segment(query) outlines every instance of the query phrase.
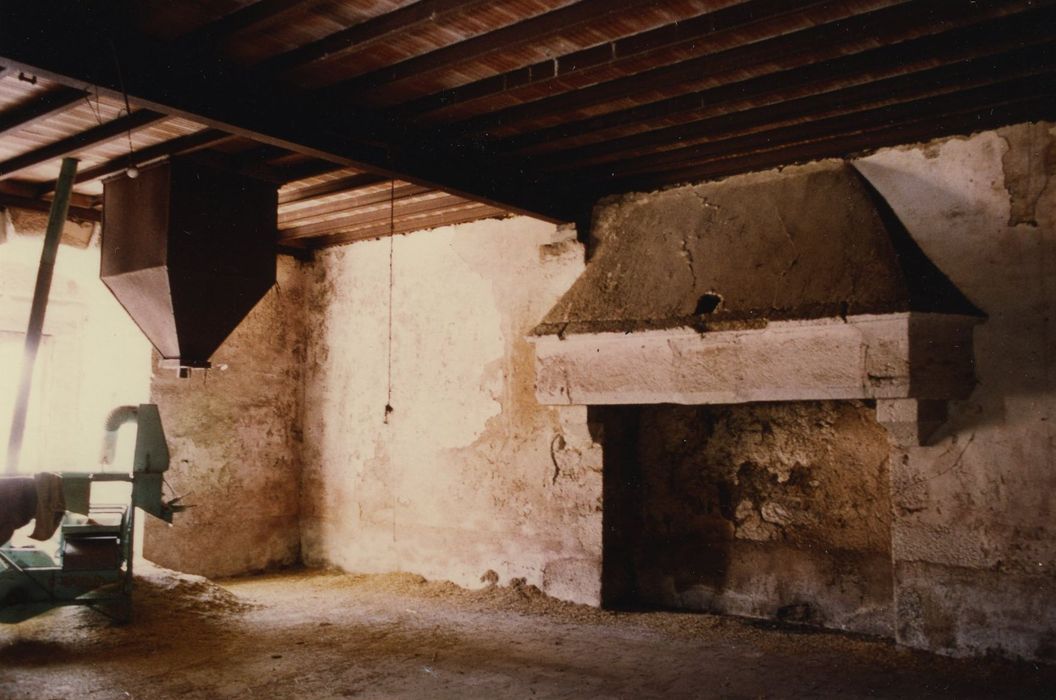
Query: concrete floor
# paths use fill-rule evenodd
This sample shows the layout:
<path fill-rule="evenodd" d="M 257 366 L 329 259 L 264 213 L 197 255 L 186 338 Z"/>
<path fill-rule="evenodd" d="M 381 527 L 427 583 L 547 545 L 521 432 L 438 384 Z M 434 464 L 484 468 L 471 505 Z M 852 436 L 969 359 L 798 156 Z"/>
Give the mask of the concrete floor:
<path fill-rule="evenodd" d="M 135 624 L 115 628 L 91 610 L 63 609 L 19 625 L 0 628 L 0 697 L 5 699 L 254 698 L 438 697 L 595 698 L 692 697 L 1056 697 L 1056 668 L 989 660 L 954 660 L 895 648 L 892 644 L 834 634 L 768 629 L 745 621 L 702 615 L 662 613 L 614 613 L 558 602 L 522 585 L 467 591 L 445 583 L 430 583 L 411 575 L 360 576 L 301 572 L 225 581 L 222 586 L 160 570 L 146 570 L 137 591 Z"/>

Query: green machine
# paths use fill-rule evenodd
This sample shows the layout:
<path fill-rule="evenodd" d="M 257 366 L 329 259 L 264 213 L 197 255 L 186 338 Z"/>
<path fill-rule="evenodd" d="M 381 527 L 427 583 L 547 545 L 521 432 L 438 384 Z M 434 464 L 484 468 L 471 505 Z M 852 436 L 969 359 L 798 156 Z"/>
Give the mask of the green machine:
<path fill-rule="evenodd" d="M 169 454 L 157 406 L 152 404 L 116 408 L 107 420 L 102 461 L 103 466 L 113 460 L 118 430 L 123 424 L 135 421 L 137 428 L 132 471 L 60 472 L 61 495 L 55 498 L 61 505 L 57 536 L 38 546 L 13 546 L 10 541 L 0 544 L 0 623 L 16 623 L 60 606 L 76 605 L 92 607 L 119 621 L 130 619 L 133 573 L 135 508 L 171 524 L 174 513 L 184 510 L 177 497 L 167 502 L 162 495 L 164 474 L 169 468 Z M 122 482 L 131 484 L 131 493 L 124 502 L 105 502 L 93 497 L 93 484 Z M 0 487 L 30 486 L 27 477 L 0 478 Z"/>

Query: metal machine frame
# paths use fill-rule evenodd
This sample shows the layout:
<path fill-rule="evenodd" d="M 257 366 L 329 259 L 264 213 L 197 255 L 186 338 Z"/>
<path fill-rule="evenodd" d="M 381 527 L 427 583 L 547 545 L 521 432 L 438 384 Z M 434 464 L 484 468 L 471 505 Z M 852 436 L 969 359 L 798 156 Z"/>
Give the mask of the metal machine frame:
<path fill-rule="evenodd" d="M 52 554 L 37 546 L 16 547 L 8 543 L 0 544 L 0 623 L 18 622 L 60 606 L 78 605 L 92 607 L 121 622 L 130 619 L 133 575 L 135 511 L 137 507 L 166 522 L 172 523 L 173 514 L 183 509 L 177 498 L 165 502 L 162 494 L 163 476 L 169 465 L 169 455 L 157 405 L 141 404 L 136 408 L 126 407 L 127 415 L 138 422 L 132 472 L 61 472 L 67 512 L 60 527 L 57 551 Z M 132 484 L 129 504 L 92 504 L 91 495 L 92 483 L 123 482 Z M 108 423 L 108 439 L 112 442 L 120 425 L 112 426 Z M 79 518 L 70 513 L 88 517 Z"/>

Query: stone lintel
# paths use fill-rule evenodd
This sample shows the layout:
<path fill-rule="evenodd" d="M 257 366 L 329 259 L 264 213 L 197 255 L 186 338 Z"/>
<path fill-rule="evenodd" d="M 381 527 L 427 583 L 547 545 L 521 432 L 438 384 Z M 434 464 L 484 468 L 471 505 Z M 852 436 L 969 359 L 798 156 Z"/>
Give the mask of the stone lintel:
<path fill-rule="evenodd" d="M 541 403 L 593 405 L 674 403 L 679 404 L 726 404 L 751 402 L 850 399 L 913 399 L 942 400 L 967 397 L 974 384 L 972 327 L 981 320 L 972 316 L 905 312 L 889 314 L 772 322 L 758 329 L 699 332 L 690 328 L 633 332 L 530 337 L 536 353 L 536 396 Z"/>

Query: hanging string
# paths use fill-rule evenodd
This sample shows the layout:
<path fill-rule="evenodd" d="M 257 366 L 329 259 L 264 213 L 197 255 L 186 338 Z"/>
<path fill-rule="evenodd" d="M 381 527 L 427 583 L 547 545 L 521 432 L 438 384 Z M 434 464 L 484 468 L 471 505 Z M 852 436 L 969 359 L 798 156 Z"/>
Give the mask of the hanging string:
<path fill-rule="evenodd" d="M 389 267 L 388 328 L 387 369 L 387 400 L 384 413 L 384 423 L 388 424 L 389 416 L 394 410 L 392 403 L 392 390 L 393 386 L 392 377 L 393 323 L 393 297 L 394 275 L 394 235 L 395 231 L 394 222 L 395 179 L 390 181 L 390 220 L 389 243 Z"/>
<path fill-rule="evenodd" d="M 130 116 L 132 112 L 128 93 L 126 88 L 119 55 L 116 46 L 112 38 L 109 38 L 109 42 L 120 89 L 124 98 L 125 110 L 125 114 Z M 126 175 L 131 179 L 138 177 L 139 172 L 136 166 L 132 138 L 132 131 L 131 126 L 127 131 L 128 151 L 128 166 L 126 169 Z"/>

